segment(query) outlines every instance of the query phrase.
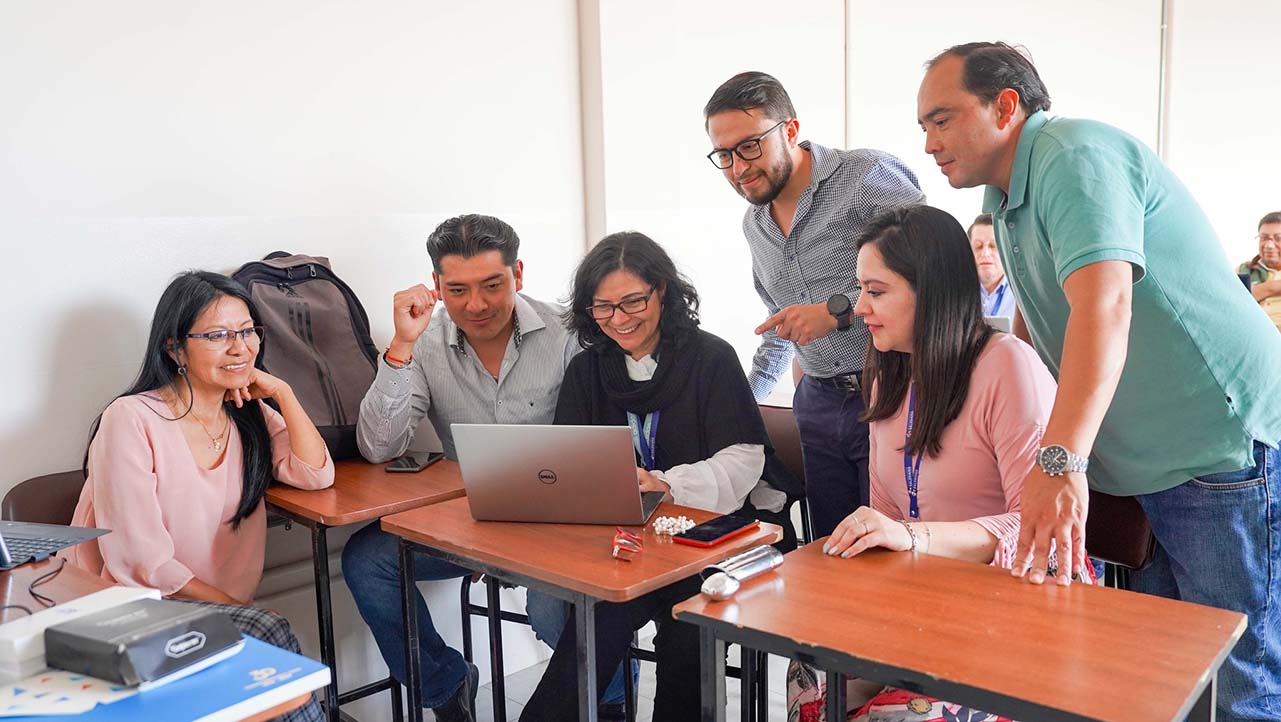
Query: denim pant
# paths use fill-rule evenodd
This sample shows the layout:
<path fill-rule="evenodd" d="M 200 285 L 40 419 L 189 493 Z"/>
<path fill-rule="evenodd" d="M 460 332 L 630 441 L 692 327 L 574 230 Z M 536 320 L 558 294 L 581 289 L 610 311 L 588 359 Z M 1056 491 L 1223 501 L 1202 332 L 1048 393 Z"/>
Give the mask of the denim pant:
<path fill-rule="evenodd" d="M 1240 612 L 1248 616 L 1248 628 L 1218 673 L 1218 718 L 1223 722 L 1281 720 L 1281 452 L 1256 441 L 1253 467 L 1199 477 L 1167 490 L 1138 497 L 1159 543 L 1152 566 L 1131 575 L 1131 587 L 1137 591 Z"/>
<path fill-rule="evenodd" d="M 349 538 L 343 552 L 342 569 L 360 614 L 371 630 L 381 654 L 393 677 L 403 683 L 408 679 L 405 661 L 405 632 L 403 624 L 397 537 L 383 532 L 376 520 Z M 446 645 L 437 632 L 422 594 L 415 594 L 422 676 L 421 698 L 425 707 L 439 707 L 452 699 L 462 684 L 467 673 L 467 665 L 460 652 Z M 414 559 L 415 578 L 419 581 L 447 580 L 469 576 L 472 572 L 465 568 L 419 552 Z M 538 637 L 546 639 L 564 627 L 563 617 L 539 615 L 531 608 L 530 621 Z"/>
<path fill-rule="evenodd" d="M 803 456 L 807 500 L 815 538 L 829 535 L 838 523 L 860 506 L 869 504 L 868 457 L 869 453 L 868 424 L 858 421 L 865 409 L 860 392 L 844 390 L 824 385 L 806 375 L 797 388 L 794 397 L 793 408 L 799 430 Z"/>
<path fill-rule="evenodd" d="M 557 646 L 570 616 L 571 606 L 567 601 L 529 590 L 527 594 L 526 610 L 537 637 L 554 650 Z M 625 682 L 623 676 L 623 667 L 619 664 L 601 698 L 601 704 L 623 704 L 625 700 Z M 639 660 L 632 660 L 633 680 L 636 690 L 639 680 Z"/>

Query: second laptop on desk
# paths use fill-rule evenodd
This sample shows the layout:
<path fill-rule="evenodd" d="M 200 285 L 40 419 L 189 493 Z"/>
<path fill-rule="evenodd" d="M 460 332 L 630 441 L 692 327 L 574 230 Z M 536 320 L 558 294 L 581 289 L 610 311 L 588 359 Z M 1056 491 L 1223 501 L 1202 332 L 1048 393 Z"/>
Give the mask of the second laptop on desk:
<path fill-rule="evenodd" d="M 472 515 L 476 520 L 568 523 L 641 525 L 647 521 L 663 498 L 661 491 L 640 493 L 629 427 L 543 425 L 452 424 L 454 443 Z"/>

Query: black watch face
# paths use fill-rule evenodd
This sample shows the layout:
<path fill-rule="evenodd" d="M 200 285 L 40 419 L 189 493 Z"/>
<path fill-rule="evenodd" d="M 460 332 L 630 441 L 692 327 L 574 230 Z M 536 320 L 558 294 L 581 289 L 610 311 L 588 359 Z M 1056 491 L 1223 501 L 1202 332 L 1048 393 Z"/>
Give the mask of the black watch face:
<path fill-rule="evenodd" d="M 1064 447 L 1055 445 L 1047 447 L 1041 451 L 1040 465 L 1048 472 L 1058 472 L 1067 468 L 1068 464 L 1068 452 Z"/>
<path fill-rule="evenodd" d="M 850 306 L 848 298 L 841 293 L 830 298 L 827 302 L 827 308 L 830 314 L 838 317 L 846 315 L 850 310 Z"/>

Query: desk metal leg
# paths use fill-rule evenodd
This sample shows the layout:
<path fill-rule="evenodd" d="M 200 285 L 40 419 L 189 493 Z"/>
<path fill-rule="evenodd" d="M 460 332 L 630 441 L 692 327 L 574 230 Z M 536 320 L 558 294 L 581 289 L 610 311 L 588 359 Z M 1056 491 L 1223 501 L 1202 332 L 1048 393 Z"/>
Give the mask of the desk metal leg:
<path fill-rule="evenodd" d="M 1217 673 L 1210 681 L 1190 712 L 1187 722 L 1214 722 L 1216 718 L 1217 696 Z"/>
<path fill-rule="evenodd" d="M 706 722 L 726 722 L 725 643 L 716 637 L 713 631 L 704 626 L 700 628 L 700 672 L 701 692 L 700 699 L 701 709 L 700 718 Z"/>
<path fill-rule="evenodd" d="M 576 627 L 576 649 L 578 666 L 579 718 L 580 722 L 598 722 L 598 707 L 596 653 L 595 600 L 583 594 L 577 594 L 573 600 L 573 614 Z"/>
<path fill-rule="evenodd" d="M 764 652 L 758 652 L 757 672 L 758 676 L 756 683 L 758 685 L 756 694 L 757 700 L 757 722 L 768 722 L 769 716 L 769 708 L 768 653 Z"/>
<path fill-rule="evenodd" d="M 421 660 L 419 651 L 418 626 L 415 611 L 414 597 L 417 593 L 414 570 L 414 553 L 412 543 L 400 538 L 398 544 L 401 578 L 402 604 L 402 615 L 405 632 L 408 709 L 411 722 L 423 722 L 421 691 Z"/>
<path fill-rule="evenodd" d="M 499 593 L 501 584 L 494 578 L 486 575 L 487 598 L 492 684 L 494 720 L 501 722 L 507 720 L 506 709 L 505 682 L 503 658 L 501 603 Z"/>
<path fill-rule="evenodd" d="M 312 552 L 321 660 L 331 671 L 331 681 L 324 689 L 324 703 L 327 719 L 331 722 L 339 722 L 338 679 L 336 667 L 336 647 L 334 638 L 327 538 L 327 527 L 319 524 L 311 525 Z"/>
<path fill-rule="evenodd" d="M 828 670 L 826 674 L 826 719 L 844 721 L 846 716 L 847 699 L 846 695 L 845 674 Z"/>
<path fill-rule="evenodd" d="M 755 651 L 745 647 L 739 644 L 740 660 L 740 716 L 741 722 L 754 722 L 756 705 L 757 685 L 757 655 Z"/>

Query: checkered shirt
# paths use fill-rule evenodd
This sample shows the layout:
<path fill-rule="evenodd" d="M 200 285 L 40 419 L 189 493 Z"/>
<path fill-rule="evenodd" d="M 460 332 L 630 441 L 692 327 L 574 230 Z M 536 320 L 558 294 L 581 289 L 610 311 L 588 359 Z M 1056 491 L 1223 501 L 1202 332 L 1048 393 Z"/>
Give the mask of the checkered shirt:
<path fill-rule="evenodd" d="M 752 256 L 754 285 L 771 315 L 790 305 L 824 303 L 834 294 L 845 293 L 853 304 L 857 300 L 856 255 L 852 242 L 868 221 L 885 210 L 926 202 L 915 175 L 901 160 L 885 152 L 867 149 L 841 151 L 805 141 L 800 146 L 812 154 L 812 180 L 798 202 L 790 235 L 785 238 L 769 213 L 769 205 L 750 206 L 744 215 L 743 228 Z M 802 370 L 808 375 L 827 377 L 861 371 L 870 334 L 857 316 L 851 327 L 800 347 L 779 338 L 773 330 L 766 333 L 754 357 L 749 382 L 758 401 L 770 393 L 796 353 Z"/>

